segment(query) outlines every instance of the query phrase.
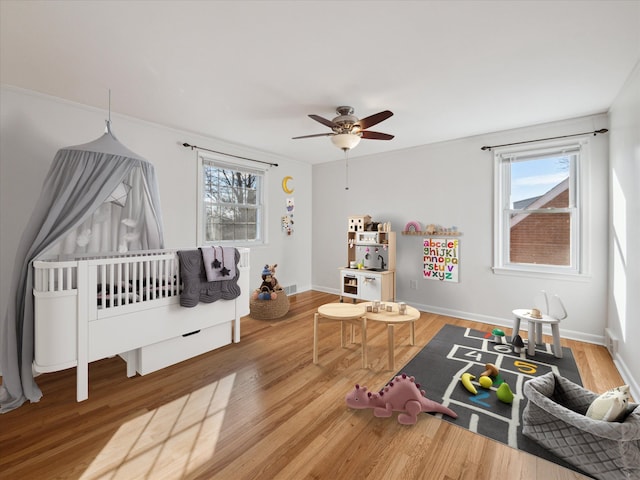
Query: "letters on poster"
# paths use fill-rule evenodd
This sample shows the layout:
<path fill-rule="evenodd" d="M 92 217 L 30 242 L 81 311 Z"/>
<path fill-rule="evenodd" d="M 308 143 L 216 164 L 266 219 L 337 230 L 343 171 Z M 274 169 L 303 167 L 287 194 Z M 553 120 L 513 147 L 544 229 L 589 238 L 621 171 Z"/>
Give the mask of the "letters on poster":
<path fill-rule="evenodd" d="M 460 243 L 459 239 L 447 238 L 425 238 L 423 241 L 423 278 L 443 281 L 458 282 L 459 266 L 459 255 Z"/>

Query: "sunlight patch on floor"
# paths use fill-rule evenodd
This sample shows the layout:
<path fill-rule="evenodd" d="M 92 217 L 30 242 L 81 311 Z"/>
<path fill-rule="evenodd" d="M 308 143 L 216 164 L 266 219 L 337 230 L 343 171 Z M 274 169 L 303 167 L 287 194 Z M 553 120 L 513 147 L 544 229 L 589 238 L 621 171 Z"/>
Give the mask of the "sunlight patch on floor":
<path fill-rule="evenodd" d="M 202 465 L 213 456 L 220 433 L 235 378 L 235 373 L 218 381 L 137 417 L 122 424 L 81 477 L 81 479 L 120 479 L 149 478 L 178 479 Z"/>

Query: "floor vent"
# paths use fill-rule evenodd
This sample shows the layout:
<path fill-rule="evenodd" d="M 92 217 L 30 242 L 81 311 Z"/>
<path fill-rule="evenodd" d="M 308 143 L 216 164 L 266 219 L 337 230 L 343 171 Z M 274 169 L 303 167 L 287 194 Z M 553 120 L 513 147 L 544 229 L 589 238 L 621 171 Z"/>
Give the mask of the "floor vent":
<path fill-rule="evenodd" d="M 292 285 L 286 286 L 285 285 L 284 290 L 285 294 L 289 295 L 294 294 L 297 292 L 297 285 L 295 284 Z"/>
<path fill-rule="evenodd" d="M 612 330 L 606 327 L 605 332 L 605 345 L 610 354 L 612 358 L 616 359 L 615 358 L 618 352 L 618 338 Z"/>

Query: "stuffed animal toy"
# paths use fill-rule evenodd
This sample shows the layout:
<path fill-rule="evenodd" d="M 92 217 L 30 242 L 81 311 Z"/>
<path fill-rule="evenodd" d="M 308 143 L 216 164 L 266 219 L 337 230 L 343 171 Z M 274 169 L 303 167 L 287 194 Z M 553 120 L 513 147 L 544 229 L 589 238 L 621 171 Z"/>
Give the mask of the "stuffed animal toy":
<path fill-rule="evenodd" d="M 394 411 L 401 412 L 398 417 L 398 423 L 405 425 L 412 425 L 417 422 L 418 414 L 422 412 L 435 412 L 445 414 L 454 418 L 458 418 L 456 413 L 443 405 L 426 398 L 424 390 L 420 390 L 420 385 L 415 383 L 415 378 L 403 374 L 396 377 L 386 386 L 377 393 L 368 392 L 366 387 L 355 386 L 353 390 L 347 394 L 345 399 L 348 406 L 355 409 L 361 409 L 372 408 L 375 417 L 390 417 Z"/>
<path fill-rule="evenodd" d="M 269 300 L 274 300 L 277 298 L 277 294 L 274 290 L 274 281 L 269 265 L 265 265 L 265 266 L 262 272 L 262 283 L 259 288 L 254 291 L 252 295 L 252 299 Z"/>
<path fill-rule="evenodd" d="M 625 385 L 612 389 L 602 394 L 592 402 L 587 411 L 586 416 L 595 420 L 600 420 L 612 422 L 620 421 L 624 417 L 630 399 L 629 386 Z"/>
<path fill-rule="evenodd" d="M 278 265 L 279 264 L 273 264 L 271 265 L 266 265 L 265 267 L 270 271 L 271 277 L 272 290 L 275 291 L 279 291 L 283 290 L 275 276 L 276 269 Z"/>

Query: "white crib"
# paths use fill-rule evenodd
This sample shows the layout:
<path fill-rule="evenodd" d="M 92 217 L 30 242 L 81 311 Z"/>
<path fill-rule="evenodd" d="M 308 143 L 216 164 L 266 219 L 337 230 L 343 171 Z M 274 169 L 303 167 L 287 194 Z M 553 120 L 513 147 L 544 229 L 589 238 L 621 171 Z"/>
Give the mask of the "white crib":
<path fill-rule="evenodd" d="M 63 261 L 45 260 L 34 261 L 35 347 L 34 371 L 38 373 L 51 372 L 77 366 L 77 401 L 88 399 L 88 363 L 119 354 L 126 362 L 127 376 L 143 375 L 231 343 L 240 341 L 240 317 L 249 314 L 249 249 L 239 247 L 240 259 L 238 264 L 241 295 L 233 300 L 221 300 L 208 304 L 201 303 L 191 309 L 179 305 L 181 280 L 177 250 L 157 250 L 106 256 L 75 258 Z"/>

